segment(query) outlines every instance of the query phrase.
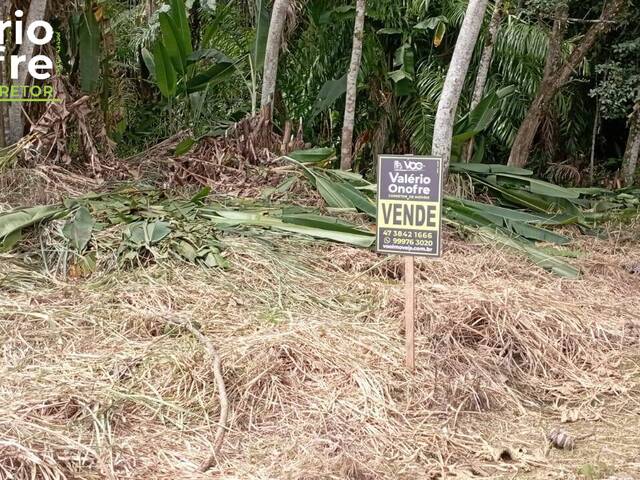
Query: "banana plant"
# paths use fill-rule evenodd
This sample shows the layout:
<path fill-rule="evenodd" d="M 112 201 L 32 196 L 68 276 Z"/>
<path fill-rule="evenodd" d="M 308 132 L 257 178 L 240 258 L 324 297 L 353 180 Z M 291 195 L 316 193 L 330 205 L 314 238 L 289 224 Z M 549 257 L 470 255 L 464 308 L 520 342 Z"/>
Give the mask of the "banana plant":
<path fill-rule="evenodd" d="M 237 62 L 229 58 L 221 52 L 215 49 L 193 50 L 191 32 L 185 2 L 180 0 L 169 0 L 165 7 L 158 15 L 160 34 L 151 51 L 147 49 L 143 50 L 143 58 L 162 95 L 169 100 L 178 96 L 186 96 L 206 90 L 210 86 L 221 83 L 232 76 Z M 203 67 L 204 62 L 207 66 Z"/>

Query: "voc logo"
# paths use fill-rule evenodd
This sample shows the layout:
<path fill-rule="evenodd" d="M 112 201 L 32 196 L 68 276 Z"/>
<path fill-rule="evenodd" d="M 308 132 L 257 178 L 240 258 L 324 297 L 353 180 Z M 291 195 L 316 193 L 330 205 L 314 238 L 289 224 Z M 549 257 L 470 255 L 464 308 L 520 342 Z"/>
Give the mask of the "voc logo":
<path fill-rule="evenodd" d="M 398 160 L 394 160 L 394 170 L 399 171 L 410 171 L 414 172 L 423 170 L 425 165 L 421 162 L 406 160 L 402 161 Z"/>

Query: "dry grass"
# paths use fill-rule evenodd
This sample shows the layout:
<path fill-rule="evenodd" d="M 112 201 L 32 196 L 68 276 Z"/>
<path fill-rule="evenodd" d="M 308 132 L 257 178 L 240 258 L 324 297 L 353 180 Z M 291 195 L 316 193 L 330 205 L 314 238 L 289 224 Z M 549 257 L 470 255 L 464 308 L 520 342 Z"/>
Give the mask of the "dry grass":
<path fill-rule="evenodd" d="M 640 225 L 612 230 L 609 240 L 586 238 L 576 241 L 584 276 L 577 280 L 560 279 L 503 250 L 462 242 L 449 233 L 442 262 L 418 261 L 417 370 L 413 375 L 403 368 L 402 277 L 401 260 L 345 247 L 270 237 L 260 239 L 226 238 L 230 270 L 210 270 L 170 263 L 72 281 L 48 276 L 26 259 L 0 253 L 0 479 L 124 479 L 401 479 L 490 477 L 495 478 L 604 478 L 613 471 L 639 477 L 640 381 L 640 276 L 628 274 L 625 266 L 640 259 Z M 210 361 L 195 337 L 162 321 L 167 315 L 190 319 L 219 349 L 230 405 L 229 427 L 217 466 L 204 475 L 197 468 L 211 454 L 220 410 Z M 577 438 L 575 451 L 546 451 L 545 434 L 559 423 Z M 44 194 L 46 201 L 68 193 L 29 188 L 1 202 L 25 204 Z"/>
<path fill-rule="evenodd" d="M 597 440 L 579 440 L 576 452 L 544 454 L 544 433 L 571 410 L 584 424 L 603 426 L 638 416 L 639 278 L 623 271 L 628 258 L 640 258 L 638 245 L 592 239 L 581 246 L 590 252 L 580 261 L 587 275 L 575 282 L 556 278 L 502 252 L 449 239 L 443 262 L 420 262 L 418 289 L 418 371 L 410 375 L 403 367 L 401 272 L 398 260 L 338 246 L 319 247 L 292 240 L 271 243 L 229 238 L 229 271 L 167 265 L 101 276 L 75 283 L 48 278 L 7 255 L 0 259 L 0 338 L 3 343 L 0 394 L 0 478 L 147 479 L 205 478 L 272 479 L 403 479 L 507 474 L 546 471 L 568 479 Z M 191 318 L 220 351 L 231 409 L 229 428 L 218 465 L 206 475 L 195 472 L 211 450 L 219 406 L 209 362 L 196 339 L 158 319 L 165 314 Z M 499 455 L 504 444 L 511 446 L 512 459 Z M 632 469 L 634 461 L 627 458 L 615 467 Z"/>

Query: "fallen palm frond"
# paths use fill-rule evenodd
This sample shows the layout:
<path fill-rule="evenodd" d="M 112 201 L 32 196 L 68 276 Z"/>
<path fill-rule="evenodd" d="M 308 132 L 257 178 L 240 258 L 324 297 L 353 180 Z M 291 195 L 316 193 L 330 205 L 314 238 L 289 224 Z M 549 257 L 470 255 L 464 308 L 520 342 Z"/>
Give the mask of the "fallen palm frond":
<path fill-rule="evenodd" d="M 372 246 L 373 234 L 338 218 L 321 215 L 312 210 L 293 206 L 267 207 L 233 202 L 204 204 L 204 200 L 210 193 L 207 187 L 190 198 L 182 200 L 168 197 L 162 192 L 152 188 L 125 188 L 107 194 L 89 194 L 82 197 L 67 199 L 61 204 L 11 210 L 0 214 L 0 251 L 10 251 L 17 247 L 34 225 L 52 225 L 43 231 L 48 237 L 43 248 L 34 248 L 43 251 L 47 266 L 68 274 L 83 276 L 93 271 L 98 260 L 123 264 L 143 265 L 152 260 L 175 258 L 209 267 L 226 267 L 226 260 L 222 254 L 223 244 L 222 237 L 229 232 L 244 235 L 262 235 L 266 230 L 286 235 L 300 235 L 365 247 Z"/>
<path fill-rule="evenodd" d="M 64 272 L 69 270 L 69 261 L 84 273 L 94 270 L 97 252 L 109 252 L 108 258 L 114 263 L 143 264 L 151 259 L 174 257 L 209 266 L 225 266 L 218 235 L 229 231 L 254 232 L 267 230 L 345 243 L 367 248 L 373 244 L 373 236 L 369 227 L 361 227 L 332 216 L 320 215 L 317 209 L 288 206 L 264 206 L 252 200 L 207 204 L 201 201 L 210 193 L 207 187 L 188 201 L 167 198 L 158 190 L 150 187 L 146 189 L 125 189 L 111 193 L 67 199 L 64 204 L 5 212 L 0 218 L 0 248 L 8 252 L 21 241 L 23 231 L 34 224 L 61 218 L 66 220 L 65 225 L 48 232 L 58 239 L 57 246 L 66 244 L 72 248 L 54 248 L 57 264 L 62 263 Z M 640 192 L 632 189 L 614 192 L 603 189 L 568 189 L 531 177 L 531 171 L 499 165 L 478 164 L 452 164 L 452 173 L 465 177 L 475 184 L 475 190 L 484 189 L 483 202 L 445 195 L 443 202 L 445 223 L 484 241 L 516 250 L 539 266 L 559 275 L 574 278 L 581 272 L 565 259 L 578 256 L 578 252 L 567 248 L 571 238 L 553 229 L 573 225 L 588 232 L 606 220 L 631 218 L 639 213 Z M 285 196 L 298 184 L 310 185 L 324 201 L 329 212 L 339 214 L 362 212 L 373 221 L 376 217 L 375 194 L 376 186 L 357 174 L 329 168 L 334 153 L 334 149 L 318 148 L 294 152 L 285 158 L 294 166 L 277 168 L 281 183 L 274 187 L 262 187 L 262 199 Z M 82 228 L 87 229 L 83 243 L 76 237 Z M 95 245 L 85 252 L 87 244 L 93 237 Z M 250 190 L 261 191 L 260 185 L 255 185 Z M 308 182 L 299 182 L 301 175 Z"/>
<path fill-rule="evenodd" d="M 548 229 L 557 226 L 575 225 L 585 228 L 593 228 L 599 221 L 637 216 L 640 210 L 640 190 L 628 189 L 624 191 L 613 192 L 603 189 L 569 189 L 534 178 L 529 170 L 501 165 L 464 163 L 450 166 L 451 173 L 468 176 L 478 187 L 485 189 L 494 203 L 486 203 L 445 195 L 443 202 L 443 217 L 445 222 L 492 243 L 512 248 L 524 254 L 537 265 L 559 275 L 572 278 L 578 276 L 580 271 L 559 257 L 568 257 L 566 249 L 540 246 L 537 242 L 554 246 L 562 246 L 571 242 L 568 237 Z M 335 153 L 332 149 L 315 149 L 304 151 L 294 152 L 285 158 L 299 167 L 309 182 L 321 195 L 329 207 L 344 211 L 361 212 L 372 218 L 376 218 L 375 196 L 376 185 L 367 181 L 359 174 L 330 169 L 327 165 Z"/>

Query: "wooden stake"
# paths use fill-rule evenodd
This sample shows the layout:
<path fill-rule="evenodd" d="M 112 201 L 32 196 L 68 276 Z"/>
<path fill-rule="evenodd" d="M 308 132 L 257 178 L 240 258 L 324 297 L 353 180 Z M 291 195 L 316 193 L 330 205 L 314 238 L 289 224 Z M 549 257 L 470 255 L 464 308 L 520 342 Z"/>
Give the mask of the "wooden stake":
<path fill-rule="evenodd" d="M 414 268 L 414 256 L 405 256 L 404 276 L 405 278 L 405 327 L 406 349 L 406 365 L 409 370 L 415 370 L 415 343 L 414 328 L 415 306 Z"/>

